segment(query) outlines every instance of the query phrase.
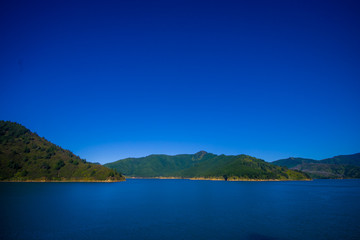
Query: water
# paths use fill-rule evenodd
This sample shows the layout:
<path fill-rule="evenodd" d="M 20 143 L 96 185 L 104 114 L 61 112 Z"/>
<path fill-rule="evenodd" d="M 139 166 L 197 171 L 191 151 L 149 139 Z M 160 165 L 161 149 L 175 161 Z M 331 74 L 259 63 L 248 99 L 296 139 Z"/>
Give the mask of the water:
<path fill-rule="evenodd" d="M 0 212 L 1 216 L 0 239 L 125 239 L 234 239 L 257 240 L 316 239 L 360 239 L 360 180 L 317 180 L 309 182 L 234 182 L 212 181 L 170 180 L 130 180 L 119 183 L 0 183 Z"/>

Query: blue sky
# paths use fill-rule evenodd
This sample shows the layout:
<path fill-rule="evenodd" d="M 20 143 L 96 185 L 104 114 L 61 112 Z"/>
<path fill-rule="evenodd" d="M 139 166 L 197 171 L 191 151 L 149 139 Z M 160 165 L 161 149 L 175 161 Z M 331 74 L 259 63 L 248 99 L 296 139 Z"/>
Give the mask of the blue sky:
<path fill-rule="evenodd" d="M 360 152 L 360 5 L 355 1 L 62 1 L 1 1 L 0 6 L 0 119 L 19 122 L 54 143 L 72 151 L 89 161 L 105 163 L 128 157 L 137 157 L 157 153 L 171 154 L 196 152 L 202 150 L 219 154 L 248 154 L 269 161 L 292 156 L 320 159 L 336 155 Z"/>

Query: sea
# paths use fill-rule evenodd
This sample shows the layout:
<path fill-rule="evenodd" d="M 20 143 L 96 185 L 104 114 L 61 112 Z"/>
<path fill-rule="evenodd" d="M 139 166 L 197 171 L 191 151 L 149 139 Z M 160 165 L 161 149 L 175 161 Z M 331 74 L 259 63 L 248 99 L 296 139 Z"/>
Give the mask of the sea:
<path fill-rule="evenodd" d="M 335 240 L 360 239 L 360 179 L 269 182 L 240 182 L 164 179 L 130 179 L 124 182 L 106 183 L 0 183 L 0 239 L 42 239 L 111 240 L 115 239 L 128 240 L 155 240 L 228 239 L 261 240 L 322 240 Z"/>

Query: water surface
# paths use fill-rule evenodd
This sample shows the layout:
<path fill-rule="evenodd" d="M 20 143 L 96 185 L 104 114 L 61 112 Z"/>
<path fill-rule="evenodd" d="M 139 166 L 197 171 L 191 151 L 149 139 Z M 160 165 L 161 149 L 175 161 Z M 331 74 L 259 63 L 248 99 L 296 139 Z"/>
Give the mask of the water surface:
<path fill-rule="evenodd" d="M 0 208 L 2 222 L 0 226 L 0 239 L 125 239 L 234 239 L 257 240 L 316 239 L 360 239 L 360 180 L 320 180 L 300 182 L 241 182 L 141 179 L 136 179 L 117 183 L 0 183 Z"/>

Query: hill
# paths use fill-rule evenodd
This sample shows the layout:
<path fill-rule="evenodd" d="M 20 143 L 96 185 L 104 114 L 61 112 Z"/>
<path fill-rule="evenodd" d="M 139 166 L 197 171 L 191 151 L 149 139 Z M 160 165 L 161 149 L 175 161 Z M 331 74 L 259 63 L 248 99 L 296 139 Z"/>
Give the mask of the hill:
<path fill-rule="evenodd" d="M 317 160 L 302 158 L 298 158 L 290 157 L 290 158 L 278 160 L 271 163 L 278 166 L 281 166 L 286 167 L 290 169 L 301 164 L 313 163 L 317 163 L 318 162 Z"/>
<path fill-rule="evenodd" d="M 10 121 L 0 121 L 0 180 L 3 181 L 121 181 L 126 179 L 116 171 L 97 164 L 89 163 L 67 150 L 65 150 L 32 132 L 28 129 L 21 125 Z"/>
<path fill-rule="evenodd" d="M 105 166 L 121 171 L 125 176 L 134 177 L 142 177 L 146 178 L 159 177 L 190 178 L 207 179 L 236 180 L 305 180 L 310 178 L 307 175 L 300 172 L 272 165 L 260 159 L 245 155 L 236 155 L 232 156 L 211 154 L 204 151 L 201 151 L 195 154 L 183 154 L 171 156 L 169 155 L 152 155 L 140 158 L 129 158 L 106 164 Z"/>
<path fill-rule="evenodd" d="M 324 159 L 325 160 L 320 160 L 321 163 L 332 164 L 338 164 L 347 165 L 360 166 L 360 153 L 355 153 L 357 154 L 345 155 L 341 155 L 330 158 Z"/>
<path fill-rule="evenodd" d="M 324 160 L 318 160 L 299 158 L 293 158 L 283 159 L 272 162 L 272 164 L 289 168 L 294 170 L 298 170 L 306 173 L 313 178 L 333 178 L 337 179 L 350 178 L 360 178 L 360 153 L 356 153 L 358 154 L 336 156 L 332 158 L 322 159 Z"/>

